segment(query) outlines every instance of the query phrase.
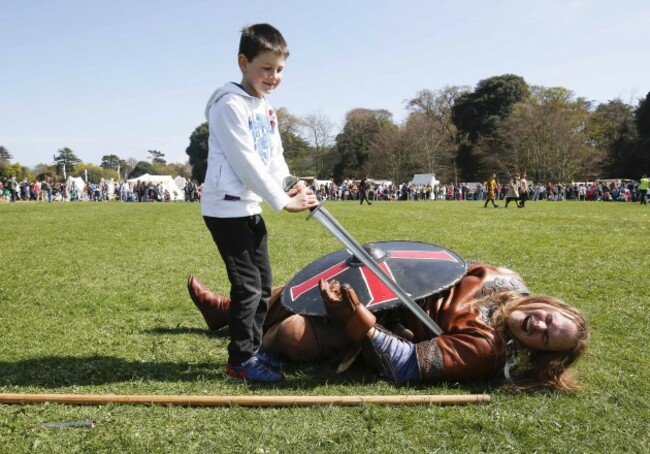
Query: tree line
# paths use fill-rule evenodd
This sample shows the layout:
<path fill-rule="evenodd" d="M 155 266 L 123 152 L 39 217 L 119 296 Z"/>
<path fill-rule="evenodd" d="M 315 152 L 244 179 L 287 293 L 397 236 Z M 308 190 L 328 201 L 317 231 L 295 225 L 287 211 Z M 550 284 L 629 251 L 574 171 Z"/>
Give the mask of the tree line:
<path fill-rule="evenodd" d="M 20 180 L 25 179 L 29 181 L 36 179 L 42 181 L 47 177 L 63 181 L 68 176 L 87 178 L 91 182 L 98 182 L 104 179 L 108 180 L 112 179 L 119 180 L 135 178 L 145 174 L 182 176 L 186 178 L 190 178 L 191 172 L 189 164 L 167 163 L 164 158 L 165 154 L 157 150 L 148 150 L 150 161 L 137 160 L 133 158 L 123 159 L 115 155 L 104 155 L 100 164 L 85 163 L 68 147 L 60 148 L 54 155 L 52 164 L 39 164 L 30 169 L 17 163 L 11 163 L 13 156 L 6 147 L 0 145 L 0 181 L 13 176 Z"/>
<path fill-rule="evenodd" d="M 387 179 L 397 183 L 409 181 L 414 173 L 434 173 L 440 181 L 485 181 L 493 171 L 505 177 L 524 170 L 537 182 L 566 182 L 604 178 L 638 178 L 645 173 L 650 173 L 650 93 L 635 106 L 617 99 L 597 105 L 562 87 L 529 86 L 521 76 L 507 74 L 481 80 L 474 89 L 464 86 L 448 86 L 438 90 L 423 89 L 406 102 L 407 118 L 397 125 L 388 110 L 357 108 L 347 112 L 342 130 L 335 135 L 333 123 L 323 114 L 312 114 L 302 118 L 292 115 L 285 109 L 278 109 L 280 129 L 287 160 L 293 172 L 301 176 L 310 176 L 338 181 L 367 174 L 376 179 Z M 194 178 L 203 182 L 207 159 L 208 125 L 204 122 L 193 131 L 187 150 Z"/>

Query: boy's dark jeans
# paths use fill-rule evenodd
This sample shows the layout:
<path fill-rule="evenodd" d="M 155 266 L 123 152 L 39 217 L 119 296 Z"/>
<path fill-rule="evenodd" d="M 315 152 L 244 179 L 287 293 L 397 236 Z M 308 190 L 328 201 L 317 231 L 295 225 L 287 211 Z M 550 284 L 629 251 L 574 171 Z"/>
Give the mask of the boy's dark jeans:
<path fill-rule="evenodd" d="M 229 322 L 230 342 L 228 346 L 229 363 L 238 364 L 250 358 L 262 344 L 262 326 L 267 312 L 272 286 L 272 275 L 268 251 L 267 232 L 264 221 L 259 214 L 240 218 L 216 218 L 204 216 L 204 220 L 217 246 L 225 264 L 231 285 L 230 293 Z"/>

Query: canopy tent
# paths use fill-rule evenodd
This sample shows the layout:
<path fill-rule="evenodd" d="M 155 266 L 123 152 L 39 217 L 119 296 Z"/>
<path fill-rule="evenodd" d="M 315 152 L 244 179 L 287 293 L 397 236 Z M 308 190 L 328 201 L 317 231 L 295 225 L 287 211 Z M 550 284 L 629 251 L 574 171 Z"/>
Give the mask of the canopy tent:
<path fill-rule="evenodd" d="M 431 185 L 432 188 L 441 183 L 436 179 L 434 174 L 414 174 L 413 178 L 410 184 L 415 185 Z"/>
<path fill-rule="evenodd" d="M 84 178 L 78 177 L 68 176 L 66 182 L 68 193 L 71 193 L 73 189 L 78 193 L 76 194 L 81 194 L 85 190 L 86 184 L 83 179 Z"/>
<path fill-rule="evenodd" d="M 430 185 L 432 189 L 430 196 L 431 200 L 435 198 L 435 194 L 436 186 L 440 184 L 439 180 L 436 179 L 434 174 L 414 174 L 412 181 L 409 183 L 412 185 Z"/>
<path fill-rule="evenodd" d="M 155 185 L 162 184 L 164 190 L 168 191 L 171 201 L 184 200 L 184 194 L 182 189 L 178 187 L 178 186 L 174 180 L 170 175 L 151 175 L 147 173 L 135 178 L 127 180 L 131 189 L 138 182 L 154 183 Z"/>

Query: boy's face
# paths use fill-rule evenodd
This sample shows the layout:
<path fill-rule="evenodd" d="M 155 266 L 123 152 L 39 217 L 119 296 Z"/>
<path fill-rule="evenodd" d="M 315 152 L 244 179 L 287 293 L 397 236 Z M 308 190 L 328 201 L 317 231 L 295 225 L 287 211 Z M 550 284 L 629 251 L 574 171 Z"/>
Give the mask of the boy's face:
<path fill-rule="evenodd" d="M 249 62 L 244 55 L 240 54 L 238 58 L 239 65 L 242 72 L 242 84 L 248 93 L 254 96 L 259 97 L 269 95 L 281 83 L 283 70 L 285 65 L 285 58 L 270 51 L 266 51 L 256 56 Z"/>

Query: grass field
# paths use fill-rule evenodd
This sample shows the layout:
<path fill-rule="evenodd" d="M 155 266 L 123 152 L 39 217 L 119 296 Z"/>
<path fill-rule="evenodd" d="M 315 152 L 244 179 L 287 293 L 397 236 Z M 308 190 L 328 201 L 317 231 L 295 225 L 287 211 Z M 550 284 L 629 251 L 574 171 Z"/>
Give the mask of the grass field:
<path fill-rule="evenodd" d="M 560 297 L 582 309 L 592 326 L 589 353 L 576 369 L 585 388 L 575 396 L 553 391 L 511 395 L 482 382 L 471 386 L 451 382 L 409 389 L 391 386 L 358 368 L 339 376 L 326 364 L 290 369 L 285 382 L 275 386 L 248 385 L 225 376 L 227 332 L 209 335 L 184 286 L 189 273 L 194 273 L 216 290 L 228 288 L 223 266 L 201 218 L 199 204 L 125 204 L 111 203 L 0 204 L 0 270 L 0 392 L 42 393 L 250 395 L 347 395 L 491 393 L 492 401 L 484 405 L 395 407 L 385 406 L 286 408 L 194 408 L 155 406 L 0 405 L 0 453 L 53 452 L 176 452 L 295 453 L 502 452 L 650 452 L 650 370 L 647 351 L 650 307 L 648 300 L 650 209 L 632 203 L 528 202 L 526 209 L 483 208 L 480 202 L 394 202 L 360 206 L 353 202 L 328 203 L 327 208 L 358 241 L 407 240 L 431 242 L 455 250 L 464 258 L 502 265 L 519 271 L 532 291 Z M 305 221 L 305 214 L 275 213 L 267 207 L 264 214 L 269 229 L 275 283 L 281 285 L 314 259 L 342 247 L 316 220 Z M 95 419 L 95 428 L 41 428 L 43 422 L 77 421 Z"/>

